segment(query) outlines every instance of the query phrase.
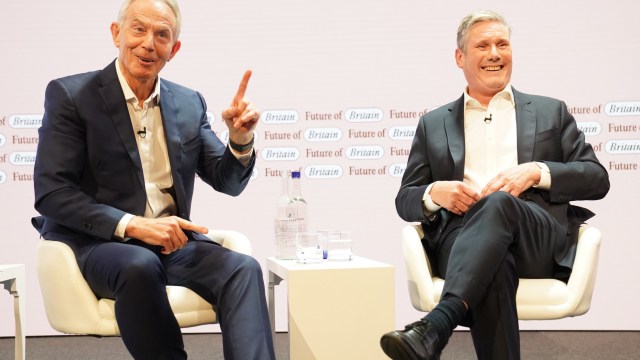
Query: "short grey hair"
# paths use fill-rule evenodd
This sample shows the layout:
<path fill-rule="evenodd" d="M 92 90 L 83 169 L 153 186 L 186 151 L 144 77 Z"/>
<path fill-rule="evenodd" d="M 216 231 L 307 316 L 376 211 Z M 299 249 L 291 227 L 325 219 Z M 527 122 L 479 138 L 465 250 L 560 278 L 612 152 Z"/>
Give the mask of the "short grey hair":
<path fill-rule="evenodd" d="M 463 18 L 458 28 L 457 37 L 457 45 L 458 49 L 464 52 L 466 47 L 467 37 L 468 33 L 472 26 L 478 23 L 488 21 L 498 22 L 504 25 L 508 30 L 510 37 L 511 35 L 511 29 L 503 16 L 495 11 L 491 10 L 479 10 L 472 13 Z"/>
<path fill-rule="evenodd" d="M 171 9 L 175 16 L 176 20 L 175 38 L 174 41 L 178 39 L 179 37 L 181 26 L 181 12 L 177 2 L 177 0 L 159 0 L 164 3 Z M 128 9 L 135 0 L 125 0 L 119 12 L 118 17 L 118 23 L 122 28 L 125 16 Z"/>

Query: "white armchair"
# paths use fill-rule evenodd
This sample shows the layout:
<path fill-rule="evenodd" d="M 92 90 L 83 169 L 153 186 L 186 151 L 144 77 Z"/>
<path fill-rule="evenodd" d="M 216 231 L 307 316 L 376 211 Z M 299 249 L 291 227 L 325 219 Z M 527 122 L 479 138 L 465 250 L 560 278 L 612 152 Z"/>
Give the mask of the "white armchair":
<path fill-rule="evenodd" d="M 582 226 L 580 230 L 575 260 L 572 273 L 567 283 L 553 279 L 520 279 L 516 297 L 518 316 L 519 320 L 541 320 L 554 319 L 582 315 L 589 310 L 596 277 L 601 239 L 601 234 L 599 230 L 590 226 Z M 426 312 L 431 311 L 439 301 L 444 284 L 444 280 L 433 275 L 429 261 L 421 242 L 423 232 L 420 225 L 408 225 L 402 230 L 403 246 L 403 251 L 407 273 L 410 298 L 413 306 L 416 310 Z"/>
<path fill-rule="evenodd" d="M 110 299 L 98 299 L 87 284 L 78 267 L 75 256 L 71 248 L 62 242 L 50 240 L 41 240 L 37 249 L 37 269 L 41 292 L 48 320 L 54 330 L 69 334 L 85 334 L 101 336 L 120 336 L 119 330 L 115 318 L 114 306 L 115 302 Z M 190 327 L 205 324 L 217 323 L 217 316 L 211 305 L 194 292 L 187 288 L 179 286 L 167 286 L 167 291 L 172 309 L 181 327 Z M 221 230 L 210 230 L 207 236 L 224 247 L 246 254 L 250 254 L 252 250 L 250 242 L 246 236 L 238 232 Z"/>

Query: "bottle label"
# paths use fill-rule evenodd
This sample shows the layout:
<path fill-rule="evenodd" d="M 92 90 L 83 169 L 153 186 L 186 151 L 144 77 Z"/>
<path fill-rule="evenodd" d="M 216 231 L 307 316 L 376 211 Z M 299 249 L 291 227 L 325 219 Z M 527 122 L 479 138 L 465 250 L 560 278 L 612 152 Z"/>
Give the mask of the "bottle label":
<path fill-rule="evenodd" d="M 275 257 L 278 259 L 296 259 L 296 236 L 298 229 L 298 222 L 296 218 L 276 218 L 274 222 L 275 238 Z"/>

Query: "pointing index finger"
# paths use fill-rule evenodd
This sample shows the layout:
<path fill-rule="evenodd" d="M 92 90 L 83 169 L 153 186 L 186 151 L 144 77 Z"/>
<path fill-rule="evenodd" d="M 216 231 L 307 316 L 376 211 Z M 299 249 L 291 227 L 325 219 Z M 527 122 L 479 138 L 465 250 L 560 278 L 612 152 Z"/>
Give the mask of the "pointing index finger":
<path fill-rule="evenodd" d="M 177 219 L 181 228 L 181 229 L 195 231 L 204 234 L 208 233 L 208 229 L 206 227 L 198 225 L 192 222 L 178 217 Z"/>
<path fill-rule="evenodd" d="M 247 87 L 249 80 L 252 74 L 252 70 L 247 70 L 244 74 L 244 75 L 241 81 L 236 94 L 233 101 L 234 105 L 240 103 L 244 97 Z"/>

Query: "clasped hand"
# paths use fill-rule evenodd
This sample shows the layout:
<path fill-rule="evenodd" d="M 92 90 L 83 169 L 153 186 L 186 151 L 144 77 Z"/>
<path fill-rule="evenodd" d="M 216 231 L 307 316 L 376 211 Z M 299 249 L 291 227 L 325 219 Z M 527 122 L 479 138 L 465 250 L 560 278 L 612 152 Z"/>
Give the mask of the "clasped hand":
<path fill-rule="evenodd" d="M 446 209 L 458 215 L 466 213 L 472 205 L 482 198 L 497 191 L 504 191 L 514 196 L 518 197 L 525 191 L 540 182 L 540 170 L 535 163 L 530 162 L 505 170 L 499 173 L 487 183 L 480 193 L 477 192 L 468 185 L 460 181 L 438 181 L 434 183 L 429 194 L 433 202 Z"/>

